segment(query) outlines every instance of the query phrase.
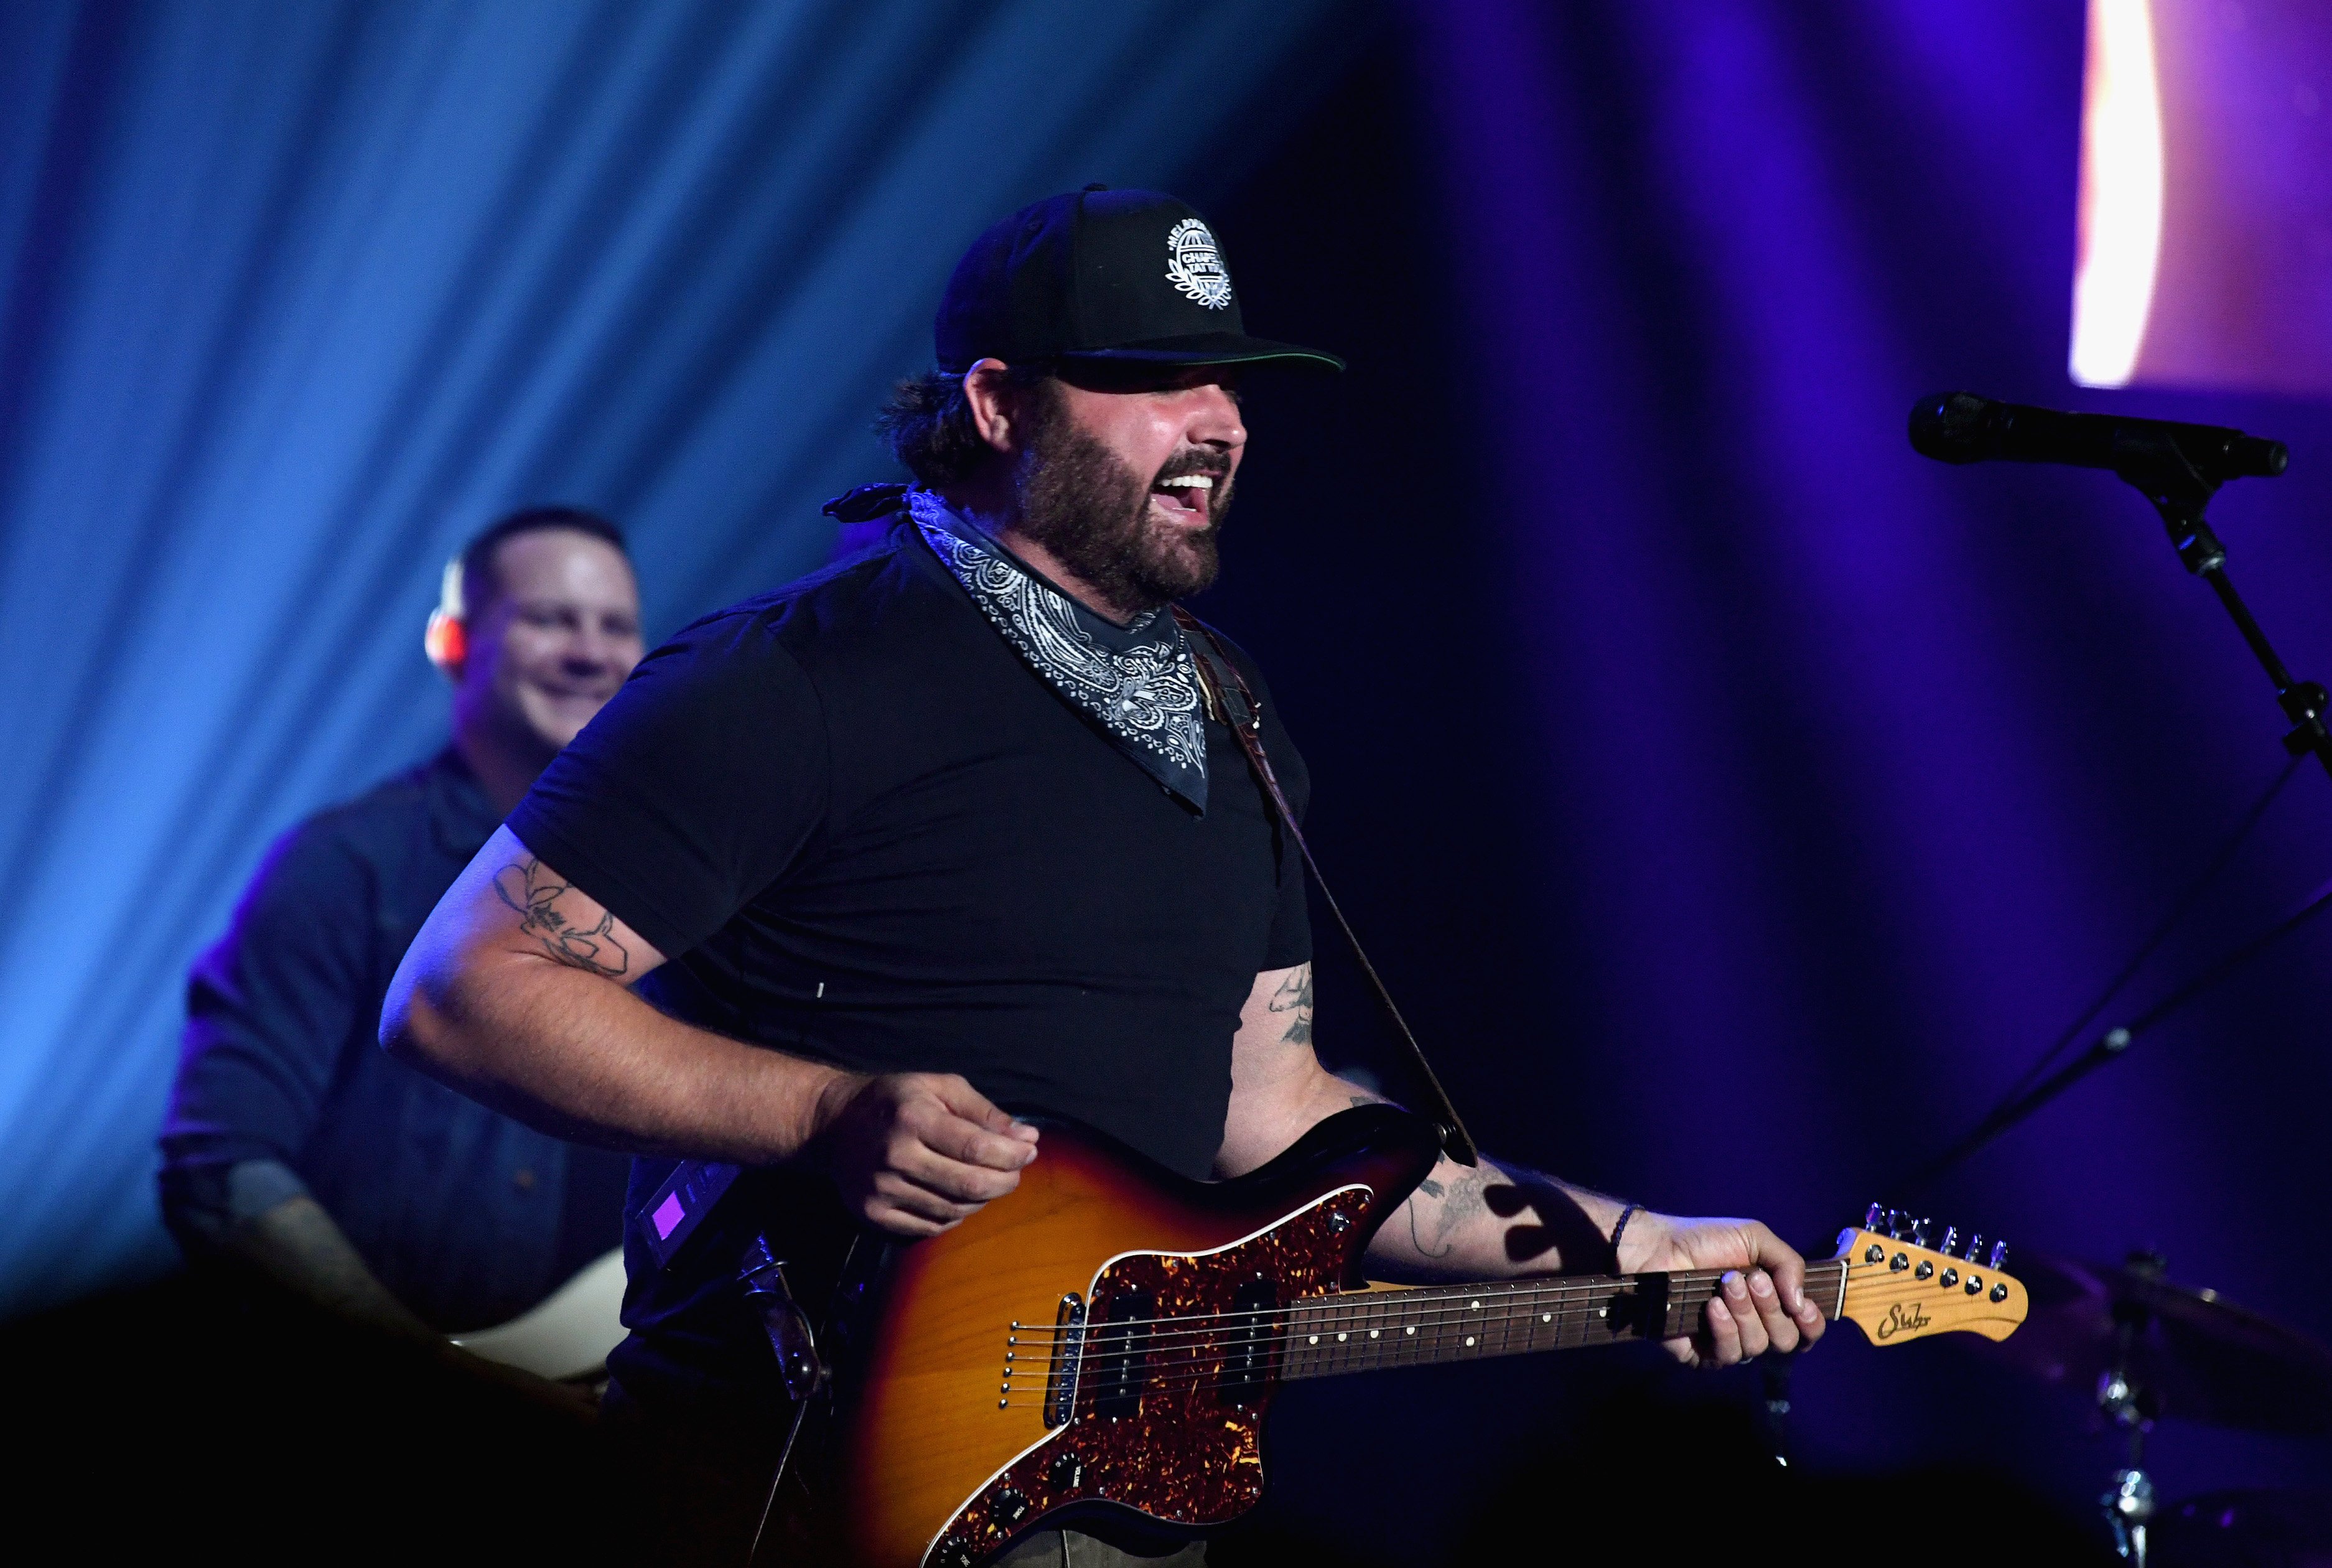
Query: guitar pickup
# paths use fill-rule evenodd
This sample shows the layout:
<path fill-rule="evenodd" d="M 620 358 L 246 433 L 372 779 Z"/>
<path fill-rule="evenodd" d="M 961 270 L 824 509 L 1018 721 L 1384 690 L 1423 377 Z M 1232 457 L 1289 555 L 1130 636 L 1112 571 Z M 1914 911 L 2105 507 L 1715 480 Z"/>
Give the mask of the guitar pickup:
<path fill-rule="evenodd" d="M 1065 1294 L 1059 1305 L 1043 1409 L 1043 1419 L 1049 1429 L 1067 1424 L 1074 1408 L 1075 1389 L 1083 1357 L 1086 1305 L 1078 1293 Z"/>

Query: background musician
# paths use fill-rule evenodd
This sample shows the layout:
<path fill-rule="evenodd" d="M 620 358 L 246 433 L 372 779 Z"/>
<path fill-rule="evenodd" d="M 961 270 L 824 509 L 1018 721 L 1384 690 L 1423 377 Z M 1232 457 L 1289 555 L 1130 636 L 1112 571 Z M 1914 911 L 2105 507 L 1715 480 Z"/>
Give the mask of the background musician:
<path fill-rule="evenodd" d="M 192 1257 L 234 1260 L 344 1317 L 425 1342 L 515 1317 L 618 1241 L 624 1157 L 544 1135 L 383 1056 L 375 1044 L 381 999 L 407 942 L 438 897 L 543 768 L 619 688 L 642 653 L 637 589 L 621 531 L 605 519 L 571 508 L 537 508 L 506 516 L 480 533 L 448 568 L 444 597 L 428 629 L 427 649 L 454 686 L 453 739 L 434 759 L 303 823 L 276 844 L 245 893 L 228 933 L 198 961 L 190 980 L 183 1055 L 162 1135 L 161 1202 L 167 1223 Z"/>

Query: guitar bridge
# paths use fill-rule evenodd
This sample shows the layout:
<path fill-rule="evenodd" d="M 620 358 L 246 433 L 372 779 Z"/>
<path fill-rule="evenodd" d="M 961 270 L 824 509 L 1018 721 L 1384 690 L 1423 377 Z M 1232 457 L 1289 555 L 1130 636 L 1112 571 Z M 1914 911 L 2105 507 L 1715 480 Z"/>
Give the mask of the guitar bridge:
<path fill-rule="evenodd" d="M 1074 1408 L 1075 1394 L 1084 1351 L 1085 1305 L 1081 1296 L 1071 1292 L 1061 1298 L 1043 1409 L 1044 1420 L 1049 1429 L 1067 1424 Z"/>

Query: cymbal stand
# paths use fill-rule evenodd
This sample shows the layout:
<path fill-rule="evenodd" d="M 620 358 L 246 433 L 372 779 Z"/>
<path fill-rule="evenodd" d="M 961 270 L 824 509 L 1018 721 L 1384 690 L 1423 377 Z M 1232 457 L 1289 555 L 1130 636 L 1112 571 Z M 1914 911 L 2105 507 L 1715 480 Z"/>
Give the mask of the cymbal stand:
<path fill-rule="evenodd" d="M 2118 1555 L 2139 1568 L 2144 1568 L 2148 1557 L 2148 1526 L 2155 1506 L 2155 1487 L 2143 1466 L 2144 1443 L 2153 1425 L 2154 1401 L 2131 1378 L 2128 1371 L 2136 1341 L 2147 1325 L 2151 1314 L 2135 1303 L 2120 1302 L 2114 1306 L 2117 1348 L 2114 1367 L 2100 1377 L 2097 1394 L 2099 1409 L 2114 1427 L 2127 1433 L 2127 1464 L 2115 1472 L 2108 1489 L 2100 1499 Z M 2163 1262 L 2155 1254 L 2132 1254 L 2130 1265 L 2158 1272 Z"/>

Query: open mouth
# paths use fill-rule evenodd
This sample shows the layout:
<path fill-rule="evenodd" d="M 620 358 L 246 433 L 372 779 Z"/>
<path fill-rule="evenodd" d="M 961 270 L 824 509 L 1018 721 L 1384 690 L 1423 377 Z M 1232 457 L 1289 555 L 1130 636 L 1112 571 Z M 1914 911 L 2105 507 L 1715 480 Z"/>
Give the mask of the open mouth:
<path fill-rule="evenodd" d="M 1202 473 L 1186 473 L 1160 481 L 1151 491 L 1152 499 L 1171 518 L 1182 521 L 1203 522 L 1209 520 L 1211 498 L 1218 482 L 1214 476 Z"/>

